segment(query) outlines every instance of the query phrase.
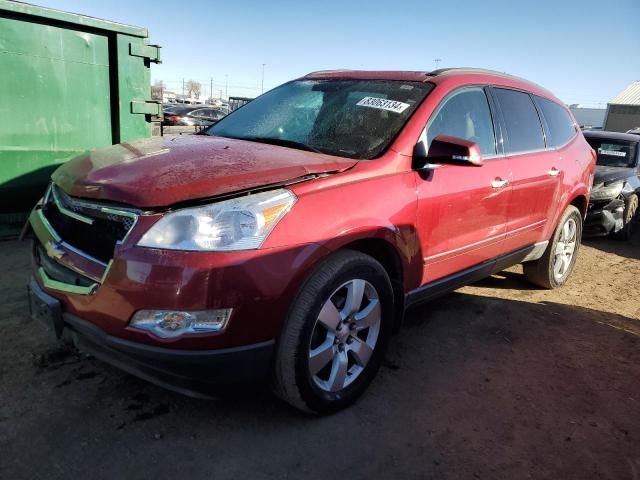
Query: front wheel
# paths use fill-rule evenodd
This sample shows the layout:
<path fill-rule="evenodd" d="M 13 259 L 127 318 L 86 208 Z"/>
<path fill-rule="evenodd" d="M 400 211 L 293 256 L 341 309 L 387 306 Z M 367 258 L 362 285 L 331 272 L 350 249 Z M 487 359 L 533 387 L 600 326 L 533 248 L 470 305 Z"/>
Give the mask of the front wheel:
<path fill-rule="evenodd" d="M 535 261 L 523 263 L 524 274 L 530 282 L 547 289 L 555 289 L 565 284 L 569 277 L 574 267 L 581 242 L 582 234 L 582 217 L 579 210 L 570 204 L 564 212 L 552 237 L 542 257 Z"/>
<path fill-rule="evenodd" d="M 383 266 L 370 256 L 354 251 L 345 250 L 333 254 L 320 264 L 302 286 L 291 308 L 278 344 L 273 383 L 275 393 L 296 408 L 313 413 L 329 413 L 346 407 L 362 394 L 377 372 L 384 354 L 391 330 L 393 315 L 393 296 L 391 282 Z"/>
<path fill-rule="evenodd" d="M 633 221 L 637 211 L 638 207 L 638 199 L 637 195 L 633 194 L 628 197 L 625 202 L 625 208 L 623 214 L 623 228 L 619 231 L 613 234 L 613 237 L 619 240 L 626 241 L 630 240 L 632 235 L 632 229 Z"/>

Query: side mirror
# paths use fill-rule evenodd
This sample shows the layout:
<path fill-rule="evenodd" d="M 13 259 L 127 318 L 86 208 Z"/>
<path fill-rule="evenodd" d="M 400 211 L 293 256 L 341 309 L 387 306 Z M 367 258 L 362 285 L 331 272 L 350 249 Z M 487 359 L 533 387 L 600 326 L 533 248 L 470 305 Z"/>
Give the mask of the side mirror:
<path fill-rule="evenodd" d="M 427 153 L 424 142 L 419 142 L 414 149 L 414 168 L 420 169 L 427 168 L 435 164 L 448 164 L 462 166 L 482 166 L 483 161 L 479 146 L 474 142 L 464 139 L 456 137 L 444 135 L 438 135 L 433 139 Z"/>

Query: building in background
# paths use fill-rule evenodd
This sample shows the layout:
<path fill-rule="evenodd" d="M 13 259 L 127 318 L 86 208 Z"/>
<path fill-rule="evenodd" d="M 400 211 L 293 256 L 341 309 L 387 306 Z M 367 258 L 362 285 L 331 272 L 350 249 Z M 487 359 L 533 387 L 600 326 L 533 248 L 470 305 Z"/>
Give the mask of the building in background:
<path fill-rule="evenodd" d="M 174 103 L 176 103 L 176 99 L 177 95 L 175 92 L 164 90 L 162 93 L 162 98 L 161 100 L 163 104 Z"/>
<path fill-rule="evenodd" d="M 606 113 L 606 109 L 602 108 L 585 108 L 578 104 L 570 105 L 570 109 L 580 127 L 588 129 L 603 129 Z"/>
<path fill-rule="evenodd" d="M 608 103 L 605 124 L 605 130 L 621 132 L 626 132 L 631 129 L 640 128 L 640 81 L 635 81 L 628 86 Z"/>

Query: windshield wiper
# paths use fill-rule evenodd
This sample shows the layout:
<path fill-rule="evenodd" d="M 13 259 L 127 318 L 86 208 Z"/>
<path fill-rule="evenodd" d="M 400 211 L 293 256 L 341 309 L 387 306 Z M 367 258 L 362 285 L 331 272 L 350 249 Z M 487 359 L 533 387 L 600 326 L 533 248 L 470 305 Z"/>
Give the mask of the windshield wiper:
<path fill-rule="evenodd" d="M 321 150 L 317 148 L 310 145 L 292 140 L 278 138 L 262 137 L 238 137 L 239 139 L 274 145 L 294 148 L 302 150 L 309 151 L 317 153 L 326 153 Z"/>

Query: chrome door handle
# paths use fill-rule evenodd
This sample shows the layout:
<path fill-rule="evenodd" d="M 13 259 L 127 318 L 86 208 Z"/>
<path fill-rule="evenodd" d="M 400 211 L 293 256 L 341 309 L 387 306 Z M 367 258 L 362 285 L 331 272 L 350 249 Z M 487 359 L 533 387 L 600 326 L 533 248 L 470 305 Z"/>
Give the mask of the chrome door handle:
<path fill-rule="evenodd" d="M 560 174 L 560 170 L 559 170 L 555 167 L 554 167 L 546 173 L 550 176 L 554 177 L 559 175 Z"/>
<path fill-rule="evenodd" d="M 508 180 L 504 180 L 500 178 L 497 178 L 491 182 L 491 184 L 492 188 L 497 189 L 503 188 L 507 186 L 510 182 Z"/>

